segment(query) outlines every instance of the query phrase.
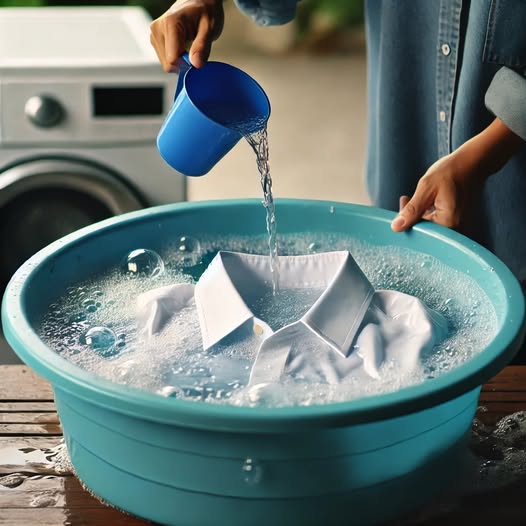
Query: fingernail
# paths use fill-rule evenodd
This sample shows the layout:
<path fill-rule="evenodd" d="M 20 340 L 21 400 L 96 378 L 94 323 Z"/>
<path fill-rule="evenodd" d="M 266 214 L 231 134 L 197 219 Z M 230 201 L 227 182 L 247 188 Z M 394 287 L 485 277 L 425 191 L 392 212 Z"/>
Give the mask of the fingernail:
<path fill-rule="evenodd" d="M 391 228 L 394 229 L 401 229 L 405 226 L 406 222 L 403 216 L 398 216 L 392 221 L 391 226 Z"/>

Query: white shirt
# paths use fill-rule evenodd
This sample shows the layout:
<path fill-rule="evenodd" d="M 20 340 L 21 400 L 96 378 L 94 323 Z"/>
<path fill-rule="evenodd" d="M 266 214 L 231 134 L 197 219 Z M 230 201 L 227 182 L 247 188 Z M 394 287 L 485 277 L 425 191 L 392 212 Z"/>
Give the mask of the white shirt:
<path fill-rule="evenodd" d="M 337 384 L 351 377 L 380 378 L 382 365 L 389 362 L 407 373 L 419 366 L 420 356 L 447 336 L 447 323 L 442 315 L 430 309 L 417 298 L 395 291 L 375 291 L 348 251 L 342 251 L 300 256 L 280 256 L 280 290 L 319 291 L 320 295 L 301 317 L 276 330 L 253 312 L 254 307 L 272 288 L 268 256 L 219 251 L 196 285 L 178 284 L 154 289 L 141 295 L 138 300 L 140 326 L 150 335 L 158 334 L 183 308 L 195 308 L 198 314 L 203 350 L 211 351 L 228 341 L 247 339 L 258 350 L 250 374 L 250 385 L 279 381 L 285 376 L 321 383 Z"/>

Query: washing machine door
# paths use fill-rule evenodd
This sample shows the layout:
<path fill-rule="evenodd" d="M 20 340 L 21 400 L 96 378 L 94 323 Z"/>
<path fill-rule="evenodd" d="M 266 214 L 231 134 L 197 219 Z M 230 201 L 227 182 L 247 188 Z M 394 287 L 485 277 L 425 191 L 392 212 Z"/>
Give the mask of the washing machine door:
<path fill-rule="evenodd" d="M 82 227 L 112 216 L 144 207 L 144 204 L 136 193 L 109 170 L 83 161 L 59 159 L 39 159 L 14 166 L 0 173 L 0 286 L 2 292 L 13 273 L 23 262 L 40 249 L 57 239 Z"/>

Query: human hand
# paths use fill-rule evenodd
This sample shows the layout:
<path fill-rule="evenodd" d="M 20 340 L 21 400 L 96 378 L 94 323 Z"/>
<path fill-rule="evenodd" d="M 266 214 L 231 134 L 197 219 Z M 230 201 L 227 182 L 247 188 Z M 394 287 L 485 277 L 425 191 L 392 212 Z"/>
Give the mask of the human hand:
<path fill-rule="evenodd" d="M 479 134 L 450 154 L 440 159 L 431 166 L 419 181 L 412 197 L 400 196 L 400 212 L 390 225 L 395 232 L 407 230 L 422 219 L 434 222 L 467 233 L 471 217 L 486 179 L 501 168 L 525 142 L 505 126 L 499 119 L 495 119 L 491 125 Z"/>
<path fill-rule="evenodd" d="M 189 51 L 190 62 L 194 67 L 201 68 L 209 58 L 212 42 L 219 37 L 223 29 L 224 19 L 223 4 L 222 0 L 177 0 L 165 13 L 151 23 L 150 28 L 151 32 L 150 40 L 165 71 L 169 72 L 178 71 L 179 57 L 184 53 L 188 42 L 193 41 Z"/>

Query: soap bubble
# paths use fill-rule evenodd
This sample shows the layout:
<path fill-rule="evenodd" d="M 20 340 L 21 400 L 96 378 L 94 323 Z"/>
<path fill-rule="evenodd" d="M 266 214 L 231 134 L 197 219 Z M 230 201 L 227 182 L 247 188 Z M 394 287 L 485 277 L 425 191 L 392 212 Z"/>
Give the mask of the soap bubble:
<path fill-rule="evenodd" d="M 101 304 L 92 299 L 87 299 L 82 302 L 82 306 L 84 307 L 87 312 L 91 312 L 92 313 L 97 311 Z"/>
<path fill-rule="evenodd" d="M 194 264 L 198 263 L 201 255 L 201 246 L 200 241 L 192 237 L 184 235 L 179 238 L 176 243 L 176 247 L 177 255 L 180 261 L 184 264 Z"/>
<path fill-rule="evenodd" d="M 192 237 L 188 236 L 181 236 L 177 244 L 179 252 L 183 253 L 194 252 L 198 252 L 200 249 L 200 242 L 196 239 Z"/>
<path fill-rule="evenodd" d="M 312 242 L 308 245 L 307 249 L 307 253 L 310 254 L 315 254 L 321 252 L 321 246 L 318 244 L 320 243 Z"/>
<path fill-rule="evenodd" d="M 184 395 L 182 391 L 179 387 L 170 385 L 166 385 L 157 390 L 157 394 L 158 394 L 165 397 L 176 398 L 180 398 Z"/>
<path fill-rule="evenodd" d="M 163 273 L 164 269 L 164 263 L 161 257 L 154 251 L 146 249 L 135 249 L 126 256 L 123 267 L 124 273 L 133 277 L 138 276 L 155 277 Z"/>
<path fill-rule="evenodd" d="M 118 351 L 115 347 L 116 339 L 114 332 L 110 329 L 106 327 L 93 327 L 80 337 L 80 342 L 85 345 L 89 346 L 93 350 L 103 357 L 110 357 L 118 353 Z"/>
<path fill-rule="evenodd" d="M 70 324 L 82 322 L 82 321 L 86 320 L 86 313 L 81 311 L 72 314 L 69 318 L 69 322 Z"/>
<path fill-rule="evenodd" d="M 120 348 L 124 348 L 126 345 L 126 336 L 125 334 L 121 334 L 117 337 L 117 341 L 116 345 Z"/>

